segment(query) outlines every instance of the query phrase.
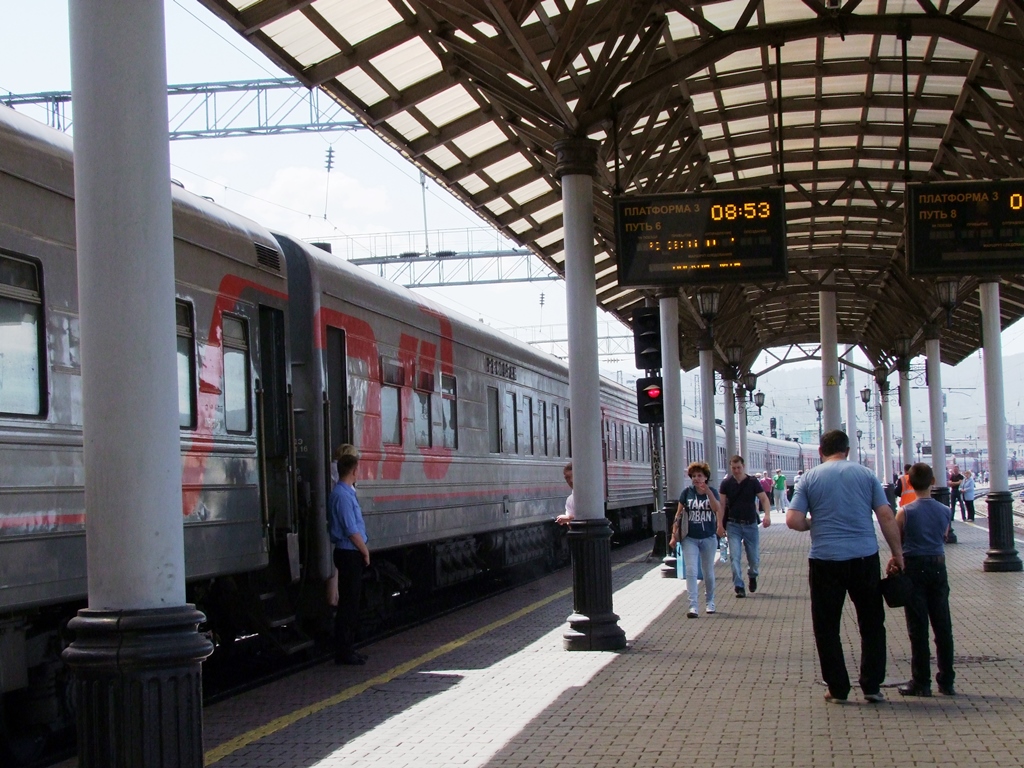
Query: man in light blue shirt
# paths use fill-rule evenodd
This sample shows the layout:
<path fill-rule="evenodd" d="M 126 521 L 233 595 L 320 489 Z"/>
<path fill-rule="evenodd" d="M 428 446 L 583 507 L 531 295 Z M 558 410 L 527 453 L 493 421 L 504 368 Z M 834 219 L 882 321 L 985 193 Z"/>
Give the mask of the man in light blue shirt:
<path fill-rule="evenodd" d="M 370 554 L 366 544 L 367 537 L 365 524 L 354 488 L 358 466 L 358 455 L 345 454 L 336 459 L 339 479 L 328 500 L 328 526 L 330 538 L 334 548 L 333 557 L 338 573 L 339 598 L 335 618 L 335 664 L 362 665 L 366 658 L 355 651 L 354 644 L 359 612 L 362 572 L 370 564 Z"/>
<path fill-rule="evenodd" d="M 822 436 L 819 448 L 822 463 L 804 474 L 789 505 L 786 520 L 788 528 L 800 531 L 810 531 L 809 574 L 812 622 L 822 675 L 829 688 L 825 700 L 842 701 L 847 699 L 851 687 L 840 636 L 840 626 L 845 598 L 848 593 L 856 609 L 862 642 L 862 653 L 859 682 L 866 701 L 873 703 L 884 701 L 880 686 L 886 675 L 886 649 L 883 602 L 879 587 L 880 575 L 879 549 L 872 514 L 876 517 L 892 556 L 888 567 L 903 569 L 902 548 L 893 513 L 878 479 L 866 467 L 848 462 L 849 438 L 842 430 L 832 430 Z"/>

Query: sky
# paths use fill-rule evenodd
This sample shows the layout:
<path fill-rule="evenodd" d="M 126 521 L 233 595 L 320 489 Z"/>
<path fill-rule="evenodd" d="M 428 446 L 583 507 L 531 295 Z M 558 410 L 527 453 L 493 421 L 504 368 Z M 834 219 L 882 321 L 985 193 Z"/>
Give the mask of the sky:
<path fill-rule="evenodd" d="M 445 230 L 447 237 L 458 237 L 456 230 L 486 227 L 469 209 L 429 179 L 422 188 L 419 171 L 368 131 L 171 142 L 171 175 L 189 189 L 267 226 L 308 240 L 349 236 L 358 244 L 367 233 L 396 233 L 396 240 L 422 237 L 425 206 L 428 231 Z M 0 13 L 6 32 L 0 51 L 0 95 L 70 90 L 67 14 L 68 0 L 0 0 Z M 168 83 L 179 84 L 283 77 L 283 73 L 194 0 L 166 0 Z M 421 294 L 456 311 L 529 341 L 565 339 L 565 284 L 560 281 L 418 290 Z M 761 379 L 760 385 L 770 397 L 762 421 L 773 406 L 789 431 L 816 424 L 812 403 L 821 387 L 818 362 L 789 365 Z M 955 370 L 944 366 L 942 376 L 947 392 L 947 435 L 971 437 L 984 419 L 979 355 L 974 355 Z M 1003 333 L 1003 356 L 1022 356 L 1006 360 L 1006 412 L 1010 423 L 1024 423 L 1024 410 L 1018 390 L 1024 377 L 1024 324 L 1018 323 Z M 630 352 L 617 361 L 602 360 L 602 373 L 629 385 L 636 374 Z M 682 374 L 684 410 L 699 414 L 694 371 Z M 628 334 L 614 318 L 599 312 L 599 336 Z M 927 425 L 926 391 L 915 394 L 915 425 Z M 335 150 L 334 168 L 329 174 L 325 167 L 328 146 Z M 45 114 L 26 106 L 20 111 L 42 120 Z M 762 354 L 753 370 L 765 369 L 771 362 Z M 868 376 L 859 374 L 857 389 L 868 384 Z M 858 352 L 856 361 L 869 368 L 867 360 Z M 894 406 L 893 417 L 898 432 L 898 415 Z M 757 421 L 751 428 L 768 428 Z"/>

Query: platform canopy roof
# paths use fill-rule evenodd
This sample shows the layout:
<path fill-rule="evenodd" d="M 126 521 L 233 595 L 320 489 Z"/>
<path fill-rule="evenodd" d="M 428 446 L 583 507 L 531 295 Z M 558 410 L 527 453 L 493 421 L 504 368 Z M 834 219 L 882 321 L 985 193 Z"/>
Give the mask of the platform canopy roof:
<path fill-rule="evenodd" d="M 940 323 L 943 361 L 954 365 L 979 347 L 980 311 L 976 279 L 964 276 L 949 330 L 932 281 L 908 277 L 904 252 L 904 192 L 906 181 L 1024 177 L 1024 0 L 255 0 L 200 0 L 287 72 L 331 95 L 386 141 L 489 221 L 564 275 L 562 207 L 552 144 L 568 136 L 587 136 L 601 143 L 595 187 L 597 299 L 600 306 L 625 320 L 656 291 L 618 285 L 611 199 L 617 181 L 626 195 L 785 185 L 789 281 L 724 286 L 714 329 L 717 368 L 725 369 L 724 346 L 741 343 L 748 366 L 761 349 L 819 342 L 818 295 L 824 285 L 837 293 L 838 342 L 860 345 L 876 365 L 893 365 L 895 337 L 906 334 L 920 354 L 926 324 Z M 696 342 L 704 330 L 691 287 L 679 288 L 681 351 L 684 368 L 696 365 Z M 1002 326 L 1024 315 L 1024 280 L 1020 274 L 1002 276 Z M 904 42 L 907 53 L 909 148 L 904 143 Z M 784 163 L 779 162 L 780 123 Z"/>

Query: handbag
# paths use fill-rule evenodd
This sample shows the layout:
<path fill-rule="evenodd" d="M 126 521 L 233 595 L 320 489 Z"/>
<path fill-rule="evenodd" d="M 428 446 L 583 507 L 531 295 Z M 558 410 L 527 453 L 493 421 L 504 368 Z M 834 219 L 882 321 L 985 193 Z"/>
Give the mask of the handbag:
<path fill-rule="evenodd" d="M 886 577 L 880 581 L 881 592 L 885 602 L 890 608 L 904 607 L 910 600 L 913 590 L 913 584 L 909 576 L 902 570 Z"/>

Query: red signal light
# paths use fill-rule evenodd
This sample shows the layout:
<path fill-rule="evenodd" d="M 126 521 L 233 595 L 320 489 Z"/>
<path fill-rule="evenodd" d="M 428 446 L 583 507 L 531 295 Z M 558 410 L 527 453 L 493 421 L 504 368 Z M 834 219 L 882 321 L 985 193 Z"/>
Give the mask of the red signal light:
<path fill-rule="evenodd" d="M 661 395 L 661 387 L 654 385 L 645 388 L 645 391 L 651 399 L 658 399 Z"/>

